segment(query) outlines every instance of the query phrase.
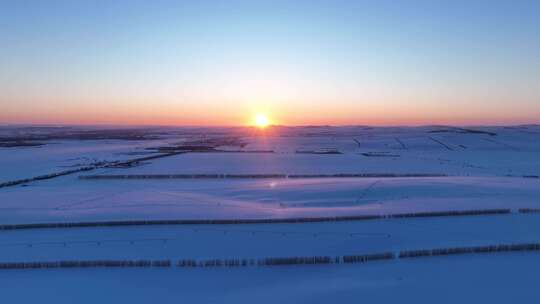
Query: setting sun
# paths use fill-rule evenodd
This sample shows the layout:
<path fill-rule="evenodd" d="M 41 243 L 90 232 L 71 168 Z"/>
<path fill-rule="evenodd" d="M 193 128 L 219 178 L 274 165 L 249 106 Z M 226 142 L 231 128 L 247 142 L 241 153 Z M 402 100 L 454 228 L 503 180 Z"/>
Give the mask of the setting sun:
<path fill-rule="evenodd" d="M 270 122 L 267 116 L 263 114 L 257 114 L 255 117 L 255 125 L 260 128 L 266 128 L 269 124 Z"/>

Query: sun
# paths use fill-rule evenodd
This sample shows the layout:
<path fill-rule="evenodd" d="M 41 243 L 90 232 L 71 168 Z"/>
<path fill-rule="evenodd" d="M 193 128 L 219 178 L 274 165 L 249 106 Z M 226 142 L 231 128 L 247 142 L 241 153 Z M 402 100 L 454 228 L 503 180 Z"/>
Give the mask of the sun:
<path fill-rule="evenodd" d="M 270 123 L 270 122 L 267 116 L 259 113 L 260 114 L 256 114 L 254 121 L 256 126 L 260 128 L 266 128 Z"/>

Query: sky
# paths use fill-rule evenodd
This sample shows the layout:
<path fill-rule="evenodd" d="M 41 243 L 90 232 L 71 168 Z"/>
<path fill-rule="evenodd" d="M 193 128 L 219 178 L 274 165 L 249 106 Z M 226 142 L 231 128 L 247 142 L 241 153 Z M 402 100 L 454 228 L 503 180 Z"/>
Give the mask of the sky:
<path fill-rule="evenodd" d="M 266 115 L 272 123 L 288 125 L 402 125 L 447 124 L 459 125 L 540 123 L 540 1 L 384 1 L 341 0 L 207 1 L 136 1 L 55 1 L 0 0 L 0 124 L 79 124 L 192 125 L 249 125 L 257 114 Z"/>

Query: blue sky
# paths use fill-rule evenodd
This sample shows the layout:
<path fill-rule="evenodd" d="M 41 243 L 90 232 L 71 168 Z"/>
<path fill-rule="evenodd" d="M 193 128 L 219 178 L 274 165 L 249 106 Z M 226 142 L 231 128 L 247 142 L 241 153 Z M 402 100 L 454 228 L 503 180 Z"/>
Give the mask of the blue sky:
<path fill-rule="evenodd" d="M 288 124 L 423 124 L 436 123 L 475 124 L 540 123 L 540 1 L 327 1 L 0 1 L 0 14 L 0 123 L 122 123 L 147 124 L 243 124 L 256 113 L 264 112 L 276 122 Z"/>

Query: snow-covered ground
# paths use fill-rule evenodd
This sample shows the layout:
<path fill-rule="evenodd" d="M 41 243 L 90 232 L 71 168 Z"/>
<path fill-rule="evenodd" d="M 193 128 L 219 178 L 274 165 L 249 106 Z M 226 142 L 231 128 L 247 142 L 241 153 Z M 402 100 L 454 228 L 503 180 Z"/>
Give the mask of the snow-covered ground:
<path fill-rule="evenodd" d="M 140 303 L 302 303 L 397 303 L 401 302 L 428 303 L 524 303 L 534 301 L 537 295 L 537 282 L 540 254 L 505 254 L 494 256 L 470 256 L 403 261 L 398 263 L 384 262 L 363 265 L 309 266 L 298 266 L 279 268 L 205 269 L 80 269 L 32 271 L 18 270 L 0 272 L 3 298 L 15 299 L 19 303 L 35 303 L 39 301 L 53 301 L 57 303 L 110 303 L 117 302 Z"/>
<path fill-rule="evenodd" d="M 540 215 L 512 214 L 506 215 L 402 219 L 392 219 L 365 221 L 282 224 L 216 225 L 176 225 L 162 226 L 104 227 L 43 229 L 8 231 L 0 232 L 0 261 L 5 262 L 30 261 L 49 261 L 78 259 L 82 260 L 123 259 L 131 260 L 142 259 L 211 259 L 254 258 L 300 256 L 328 256 L 357 255 L 393 251 L 484 245 L 540 242 Z"/>
<path fill-rule="evenodd" d="M 370 214 L 386 214 L 412 212 L 505 208 L 540 208 L 540 179 L 505 177 L 465 177 L 349 178 L 265 179 L 190 179 L 82 180 L 70 175 L 48 180 L 31 183 L 26 187 L 13 187 L 0 189 L 0 220 L 3 224 L 70 221 L 169 219 L 203 219 L 266 218 L 340 216 Z"/>
<path fill-rule="evenodd" d="M 458 210 L 511 209 L 511 214 L 456 217 L 439 217 L 287 224 L 191 225 L 67 228 L 0 231 L 0 262 L 26 262 L 68 260 L 96 260 L 252 258 L 303 256 L 340 256 L 415 249 L 540 242 L 540 215 L 518 213 L 519 208 L 540 208 L 540 126 L 458 128 L 431 126 L 412 128 L 329 127 L 277 128 L 260 131 L 247 128 L 163 128 L 135 131 L 145 139 L 120 138 L 113 132 L 92 134 L 93 139 L 77 140 L 56 129 L 34 129 L 0 128 L 0 137 L 12 143 L 19 139 L 40 141 L 41 146 L 0 147 L 0 184 L 86 166 L 157 155 L 165 157 L 141 161 L 122 168 L 100 166 L 92 170 L 0 188 L 0 224 L 183 219 L 256 219 L 372 215 Z M 535 296 L 533 277 L 540 268 L 540 252 L 519 252 L 374 262 L 362 265 L 338 265 L 189 269 L 72 269 L 0 270 L 0 284 L 3 294 L 9 297 L 18 295 L 21 302 L 29 302 L 32 297 L 24 292 L 29 288 L 55 302 L 95 302 L 113 299 L 141 303 L 161 295 L 164 303 L 184 301 L 203 303 L 276 302 L 282 303 L 315 302 L 391 302 L 408 299 L 424 302 L 461 302 L 484 301 L 504 303 L 510 300 L 533 300 Z M 162 178 L 165 174 L 284 174 L 352 174 L 435 174 L 439 177 L 399 177 L 213 178 Z M 117 177 L 148 175 L 146 179 L 124 179 Z M 79 177 L 89 175 L 110 178 L 87 179 Z M 63 292 L 52 292 L 62 285 Z"/>
<path fill-rule="evenodd" d="M 40 147 L 26 147 L 0 148 L 0 183 L 12 180 L 27 178 L 80 167 L 90 165 L 97 162 L 106 161 L 126 160 L 135 157 L 127 152 L 135 153 L 142 150 L 151 143 L 144 141 L 120 141 L 116 140 L 98 141 L 71 141 L 55 141 Z"/>

